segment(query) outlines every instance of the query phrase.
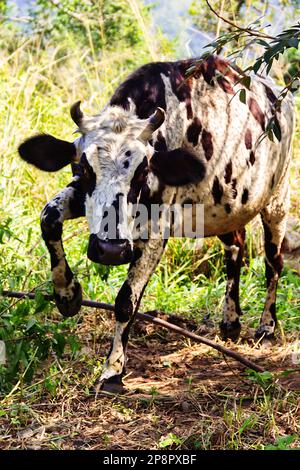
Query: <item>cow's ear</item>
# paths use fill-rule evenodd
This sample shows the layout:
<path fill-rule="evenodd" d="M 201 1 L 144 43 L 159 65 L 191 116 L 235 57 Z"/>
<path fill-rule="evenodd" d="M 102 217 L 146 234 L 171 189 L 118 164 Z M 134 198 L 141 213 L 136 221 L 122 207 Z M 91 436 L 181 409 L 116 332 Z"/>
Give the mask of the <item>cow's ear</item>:
<path fill-rule="evenodd" d="M 159 151 L 154 153 L 150 160 L 150 169 L 158 178 L 163 184 L 174 186 L 182 186 L 188 184 L 197 184 L 205 177 L 205 165 L 194 153 L 187 148 L 178 148 L 171 151 Z"/>
<path fill-rule="evenodd" d="M 58 139 L 50 135 L 44 134 L 40 134 L 28 139 L 19 146 L 18 150 L 22 159 L 42 170 L 49 172 L 53 172 L 57 171 L 76 160 L 76 148 L 74 144 L 63 140 Z"/>

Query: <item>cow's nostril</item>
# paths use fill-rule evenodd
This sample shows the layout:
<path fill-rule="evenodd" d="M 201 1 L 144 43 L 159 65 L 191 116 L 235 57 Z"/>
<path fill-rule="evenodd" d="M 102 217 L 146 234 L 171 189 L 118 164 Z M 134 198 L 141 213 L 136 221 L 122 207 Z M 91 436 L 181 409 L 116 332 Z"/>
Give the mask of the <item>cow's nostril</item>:
<path fill-rule="evenodd" d="M 91 234 L 90 239 L 87 256 L 90 260 L 96 262 L 106 265 L 116 265 L 128 263 L 132 260 L 132 250 L 129 241 L 125 239 L 101 240 L 96 234 Z"/>

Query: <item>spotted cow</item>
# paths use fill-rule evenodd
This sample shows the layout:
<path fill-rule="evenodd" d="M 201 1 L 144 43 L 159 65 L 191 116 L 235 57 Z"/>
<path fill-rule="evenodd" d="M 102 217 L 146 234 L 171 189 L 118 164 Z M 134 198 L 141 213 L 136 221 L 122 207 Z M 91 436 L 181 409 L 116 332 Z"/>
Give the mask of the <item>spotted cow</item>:
<path fill-rule="evenodd" d="M 293 104 L 290 95 L 285 99 L 275 118 L 281 133 L 280 141 L 263 138 L 279 92 L 271 81 L 259 76 L 252 76 L 250 89 L 246 94 L 246 104 L 240 101 L 236 93 L 242 88 L 240 72 L 218 56 L 211 56 L 201 62 L 190 60 L 151 63 L 143 66 L 130 75 L 116 90 L 107 106 L 96 116 L 88 117 L 82 113 L 79 101 L 71 109 L 71 116 L 82 135 L 72 143 L 57 139 L 49 135 L 36 135 L 19 146 L 20 157 L 50 173 L 71 163 L 73 171 L 73 180 L 47 204 L 41 214 L 42 235 L 50 254 L 56 304 L 62 314 L 68 316 L 76 314 L 80 308 L 82 300 L 81 288 L 66 260 L 62 242 L 63 221 L 86 215 L 90 231 L 88 257 L 95 262 L 105 264 L 130 263 L 127 277 L 117 296 L 115 304 L 115 336 L 99 383 L 108 387 L 122 383 L 126 360 L 126 350 L 129 332 L 146 286 L 164 251 L 166 239 L 160 236 L 141 238 L 138 229 L 129 229 L 133 226 L 123 223 L 117 208 L 120 198 L 125 198 L 125 204 L 142 203 L 149 207 L 155 204 L 204 205 L 203 237 L 218 236 L 225 246 L 227 281 L 221 326 L 222 337 L 237 340 L 240 332 L 239 280 L 245 237 L 245 225 L 258 214 L 262 216 L 265 238 L 267 296 L 257 333 L 257 337 L 274 335 L 276 323 L 275 303 L 278 279 L 283 266 L 282 247 L 289 204 L 289 172 L 291 141 L 294 124 Z M 116 237 L 110 238 L 105 229 L 100 229 L 101 221 L 110 207 L 116 207 Z M 187 79 L 187 72 L 194 65 L 194 73 Z"/>

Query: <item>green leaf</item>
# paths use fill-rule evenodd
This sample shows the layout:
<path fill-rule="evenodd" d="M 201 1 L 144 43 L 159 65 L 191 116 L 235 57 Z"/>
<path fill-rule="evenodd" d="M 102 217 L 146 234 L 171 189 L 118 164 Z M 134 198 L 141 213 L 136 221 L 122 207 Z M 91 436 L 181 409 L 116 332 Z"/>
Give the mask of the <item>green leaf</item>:
<path fill-rule="evenodd" d="M 269 47 L 269 42 L 268 44 L 265 40 L 261 39 L 258 39 L 256 42 L 261 45 L 267 48 Z"/>
<path fill-rule="evenodd" d="M 280 143 L 281 140 L 281 130 L 280 125 L 276 117 L 275 116 L 273 127 L 273 131 L 275 136 Z"/>
<path fill-rule="evenodd" d="M 246 104 L 246 89 L 244 88 L 242 89 L 241 89 L 239 94 L 239 98 L 242 103 Z"/>
<path fill-rule="evenodd" d="M 37 322 L 36 318 L 33 317 L 29 319 L 26 326 L 26 331 L 27 331 L 33 327 Z"/>
<path fill-rule="evenodd" d="M 261 60 L 263 59 L 258 59 L 254 64 L 252 68 L 252 69 L 254 72 L 256 74 L 261 66 L 263 61 Z"/>

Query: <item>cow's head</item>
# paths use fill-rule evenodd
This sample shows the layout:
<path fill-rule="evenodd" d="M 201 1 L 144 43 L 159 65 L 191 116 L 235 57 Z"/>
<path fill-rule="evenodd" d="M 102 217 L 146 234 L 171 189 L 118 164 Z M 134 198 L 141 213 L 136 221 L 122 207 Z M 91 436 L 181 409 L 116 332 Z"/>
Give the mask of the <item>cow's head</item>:
<path fill-rule="evenodd" d="M 79 176 L 81 186 L 86 194 L 86 215 L 90 230 L 90 236 L 88 250 L 88 256 L 92 261 L 104 264 L 121 264 L 130 262 L 132 258 L 133 234 L 129 228 L 130 222 L 125 217 L 127 203 L 137 203 L 144 184 L 146 180 L 153 149 L 149 144 L 152 135 L 164 122 L 164 111 L 159 108 L 149 119 L 141 120 L 131 111 L 127 111 L 119 107 L 108 107 L 99 115 L 91 117 L 85 116 L 80 109 L 80 102 L 76 102 L 71 109 L 71 117 L 76 124 L 81 135 L 74 143 L 65 142 L 48 135 L 39 135 L 26 140 L 19 148 L 20 157 L 45 171 L 56 171 L 70 163 L 74 163 L 75 174 Z"/>
<path fill-rule="evenodd" d="M 139 119 L 133 111 L 116 106 L 108 106 L 99 115 L 91 117 L 85 116 L 80 109 L 80 101 L 71 107 L 71 117 L 76 124 L 81 135 L 74 143 L 65 142 L 48 135 L 39 135 L 25 141 L 18 149 L 22 158 L 43 170 L 56 171 L 68 164 L 78 162 L 74 165 L 80 186 L 86 195 L 86 214 L 90 230 L 88 256 L 92 261 L 104 264 L 116 265 L 130 262 L 133 255 L 133 240 L 139 237 L 134 222 L 135 217 L 131 207 L 151 194 L 150 181 L 157 185 L 159 181 L 164 184 L 175 186 L 196 182 L 204 177 L 204 165 L 190 152 L 179 149 L 168 152 L 156 152 L 149 143 L 155 131 L 164 123 L 165 112 L 160 107 L 147 119 Z"/>

